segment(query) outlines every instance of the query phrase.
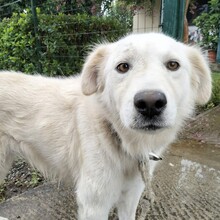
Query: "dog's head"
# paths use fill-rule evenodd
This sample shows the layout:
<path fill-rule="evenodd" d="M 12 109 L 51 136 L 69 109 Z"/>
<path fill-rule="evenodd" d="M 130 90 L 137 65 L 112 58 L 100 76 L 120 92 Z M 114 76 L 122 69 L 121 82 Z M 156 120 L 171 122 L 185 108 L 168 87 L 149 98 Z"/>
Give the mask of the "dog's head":
<path fill-rule="evenodd" d="M 209 99 L 211 94 L 211 79 L 209 67 L 200 50 L 175 41 L 175 40 L 162 34 L 151 33 L 149 34 L 134 34 L 126 37 L 114 43 L 105 44 L 97 46 L 93 52 L 88 56 L 82 72 L 82 90 L 85 95 L 91 95 L 95 93 L 99 95 L 102 102 L 113 114 L 117 115 L 123 126 L 128 129 L 140 130 L 150 132 L 178 126 L 192 113 L 195 103 L 202 104 L 206 103 Z"/>

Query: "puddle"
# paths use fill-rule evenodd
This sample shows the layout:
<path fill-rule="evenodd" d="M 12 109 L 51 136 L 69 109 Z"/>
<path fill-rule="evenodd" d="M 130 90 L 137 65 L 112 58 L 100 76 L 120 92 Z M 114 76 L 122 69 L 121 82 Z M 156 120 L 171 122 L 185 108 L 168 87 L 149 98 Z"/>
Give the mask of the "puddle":
<path fill-rule="evenodd" d="M 155 202 L 148 212 L 150 216 L 149 219 L 154 219 L 153 215 L 158 215 L 158 219 L 220 219 L 220 146 L 216 146 L 216 144 L 208 144 L 193 140 L 182 140 L 170 147 L 164 155 L 162 161 L 158 163 L 155 171 L 155 175 L 152 183 L 154 192 L 156 196 Z"/>
<path fill-rule="evenodd" d="M 180 140 L 180 141 L 172 145 L 168 150 L 166 154 L 169 158 L 171 156 L 191 161 L 193 163 L 199 165 L 197 164 L 205 165 L 211 168 L 218 170 L 220 170 L 220 144 L 212 144 L 199 141 L 195 140 Z"/>
<path fill-rule="evenodd" d="M 179 187 L 185 185 L 187 185 L 187 180 L 188 178 L 192 178 L 194 177 L 196 181 L 201 182 L 199 183 L 210 181 L 211 178 L 213 182 L 214 181 L 212 184 L 216 184 L 216 185 L 220 184 L 220 171 L 215 169 L 211 167 L 211 168 L 206 165 L 202 165 L 196 162 L 191 161 L 186 159 L 182 159 L 181 162 L 181 167 L 178 184 Z"/>

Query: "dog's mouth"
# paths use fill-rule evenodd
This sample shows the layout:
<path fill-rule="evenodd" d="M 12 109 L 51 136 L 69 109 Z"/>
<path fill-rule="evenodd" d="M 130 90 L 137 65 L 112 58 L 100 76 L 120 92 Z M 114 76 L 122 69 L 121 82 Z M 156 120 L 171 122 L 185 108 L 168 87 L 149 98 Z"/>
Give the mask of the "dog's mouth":
<path fill-rule="evenodd" d="M 147 131 L 151 132 L 158 131 L 164 129 L 168 127 L 166 123 L 161 118 L 159 119 L 160 118 L 149 120 L 143 120 L 143 118 L 137 117 L 139 118 L 135 118 L 133 125 L 131 127 L 132 129 L 139 130 Z"/>
<path fill-rule="evenodd" d="M 156 125 L 154 124 L 149 124 L 151 125 L 144 126 L 141 128 L 140 129 L 152 131 L 158 130 L 163 128 L 163 126 Z"/>
<path fill-rule="evenodd" d="M 149 131 L 155 131 L 160 130 L 164 128 L 165 128 L 165 126 L 153 124 L 148 124 L 150 125 L 138 125 L 132 126 L 132 129 L 138 130 Z"/>

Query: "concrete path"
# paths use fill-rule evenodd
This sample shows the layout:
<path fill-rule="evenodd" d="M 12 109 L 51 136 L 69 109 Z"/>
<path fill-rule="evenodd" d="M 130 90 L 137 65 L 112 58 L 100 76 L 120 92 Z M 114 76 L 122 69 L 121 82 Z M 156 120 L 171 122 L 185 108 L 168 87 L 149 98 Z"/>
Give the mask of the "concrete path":
<path fill-rule="evenodd" d="M 165 154 L 162 161 L 154 163 L 159 163 L 155 172 L 155 176 L 152 183 L 154 192 L 156 196 L 153 204 L 144 196 L 141 200 L 137 212 L 137 219 L 162 220 L 220 220 L 220 106 L 200 116 L 188 126 L 183 139 L 172 145 Z M 76 214 L 77 207 L 73 190 L 60 186 L 58 190 L 57 184 L 52 184 L 46 183 L 46 184 L 26 192 L 16 197 L 10 199 L 0 205 L 0 216 L 5 217 L 11 220 L 19 219 L 26 220 L 60 220 L 77 219 Z M 116 214 L 111 214 L 110 219 L 117 219 Z"/>

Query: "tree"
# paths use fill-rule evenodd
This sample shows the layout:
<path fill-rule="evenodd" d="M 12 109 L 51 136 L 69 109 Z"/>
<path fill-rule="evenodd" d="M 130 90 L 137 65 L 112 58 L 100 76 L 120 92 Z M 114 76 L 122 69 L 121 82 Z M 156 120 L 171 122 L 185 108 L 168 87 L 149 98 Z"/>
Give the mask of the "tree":
<path fill-rule="evenodd" d="M 132 29 L 133 17 L 134 14 L 132 10 L 129 10 L 127 3 L 124 1 L 116 1 L 114 5 L 113 3 L 110 9 L 109 7 L 108 10 L 107 16 L 110 16 L 116 18 L 118 20 L 123 24 L 125 24 L 127 28 Z"/>

